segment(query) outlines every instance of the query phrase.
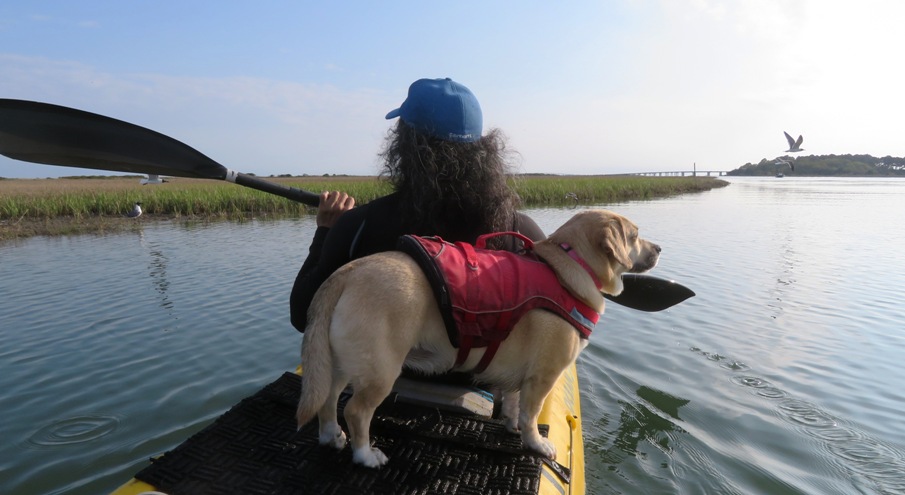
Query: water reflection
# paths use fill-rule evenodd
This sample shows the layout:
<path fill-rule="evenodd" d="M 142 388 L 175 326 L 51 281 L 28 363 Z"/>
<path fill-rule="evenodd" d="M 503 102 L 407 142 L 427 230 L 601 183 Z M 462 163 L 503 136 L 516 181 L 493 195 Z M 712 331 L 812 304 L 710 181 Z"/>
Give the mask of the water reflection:
<path fill-rule="evenodd" d="M 148 272 L 152 281 L 152 285 L 158 296 L 160 307 L 168 311 L 171 316 L 174 306 L 174 302 L 169 298 L 168 290 L 170 283 L 167 277 L 167 268 L 169 260 L 165 254 L 159 242 L 146 240 L 143 229 L 139 229 L 139 240 L 141 245 L 149 253 Z"/>
<path fill-rule="evenodd" d="M 621 413 L 612 447 L 602 452 L 602 458 L 605 463 L 611 465 L 620 463 L 627 457 L 642 454 L 641 443 L 646 442 L 666 453 L 671 452 L 670 433 L 686 433 L 676 422 L 681 420 L 678 409 L 688 404 L 689 400 L 673 396 L 665 392 L 641 385 L 635 393 L 641 400 L 630 402 L 620 400 Z"/>
<path fill-rule="evenodd" d="M 778 254 L 780 258 L 777 270 L 775 284 L 771 296 L 771 301 L 767 305 L 771 311 L 771 318 L 776 319 L 782 315 L 787 300 L 795 282 L 794 273 L 798 258 L 794 245 L 795 241 L 791 226 L 787 226 L 788 230 L 782 234 L 782 238 L 778 243 Z"/>

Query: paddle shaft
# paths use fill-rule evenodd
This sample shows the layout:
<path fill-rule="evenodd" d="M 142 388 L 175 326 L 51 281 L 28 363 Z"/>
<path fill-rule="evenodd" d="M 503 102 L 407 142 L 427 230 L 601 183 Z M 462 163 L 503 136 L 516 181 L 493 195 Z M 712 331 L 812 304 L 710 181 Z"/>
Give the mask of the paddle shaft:
<path fill-rule="evenodd" d="M 320 196 L 317 194 L 303 190 L 264 180 L 247 174 L 229 171 L 225 179 L 240 185 L 283 197 L 298 202 L 315 207 L 319 206 Z"/>

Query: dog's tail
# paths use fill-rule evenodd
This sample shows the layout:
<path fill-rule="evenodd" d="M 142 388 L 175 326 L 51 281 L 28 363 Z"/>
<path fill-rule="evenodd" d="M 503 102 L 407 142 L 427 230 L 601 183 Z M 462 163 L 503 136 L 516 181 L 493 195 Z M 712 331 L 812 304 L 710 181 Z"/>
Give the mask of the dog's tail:
<path fill-rule="evenodd" d="M 302 370 L 302 391 L 297 410 L 297 423 L 299 429 L 310 421 L 324 405 L 333 386 L 334 365 L 329 333 L 333 312 L 342 291 L 341 277 L 331 276 L 321 287 L 315 295 L 309 310 L 309 320 L 302 344 L 301 354 Z"/>

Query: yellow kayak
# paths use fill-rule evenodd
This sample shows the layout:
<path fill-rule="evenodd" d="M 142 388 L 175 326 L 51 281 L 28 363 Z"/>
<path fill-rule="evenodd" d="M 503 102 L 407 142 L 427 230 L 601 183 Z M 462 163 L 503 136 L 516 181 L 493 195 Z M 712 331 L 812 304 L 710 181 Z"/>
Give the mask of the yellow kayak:
<path fill-rule="evenodd" d="M 503 493 L 540 495 L 585 494 L 585 473 L 577 372 L 574 364 L 565 371 L 544 404 L 539 423 L 557 449 L 556 462 L 544 460 L 521 448 L 520 437 L 504 431 L 501 421 L 485 417 L 479 394 L 462 394 L 451 401 L 421 385 L 401 389 L 379 408 L 372 424 L 372 436 L 392 461 L 377 471 L 351 465 L 349 449 L 339 452 L 316 446 L 316 421 L 296 434 L 293 414 L 300 381 L 297 373 L 287 373 L 251 397 L 246 398 L 202 431 L 156 459 L 115 491 L 113 495 L 204 493 L 319 493 L 330 490 L 364 493 Z M 431 403 L 439 400 L 451 403 L 451 407 Z"/>

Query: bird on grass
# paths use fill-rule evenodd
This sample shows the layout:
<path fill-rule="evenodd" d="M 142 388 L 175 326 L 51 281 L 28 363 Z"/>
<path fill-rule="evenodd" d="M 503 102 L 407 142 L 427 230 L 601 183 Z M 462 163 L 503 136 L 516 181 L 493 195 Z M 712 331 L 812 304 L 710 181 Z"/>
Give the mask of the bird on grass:
<path fill-rule="evenodd" d="M 783 132 L 789 144 L 789 149 L 785 152 L 799 152 L 804 150 L 800 147 L 803 142 L 803 136 L 799 135 L 798 139 L 794 140 L 787 132 Z"/>
<path fill-rule="evenodd" d="M 579 203 L 579 199 L 576 193 L 572 192 L 569 192 L 565 194 L 565 198 L 574 200 L 574 204 L 571 208 L 573 209 L 577 207 Z"/>
<path fill-rule="evenodd" d="M 135 202 L 133 209 L 130 212 L 125 215 L 130 218 L 135 218 L 139 217 L 142 213 L 141 204 L 143 203 L 139 202 Z"/>
<path fill-rule="evenodd" d="M 147 179 L 143 178 L 139 181 L 141 185 L 154 184 L 161 184 L 168 181 L 160 179 L 159 175 L 153 174 L 149 174 Z"/>

